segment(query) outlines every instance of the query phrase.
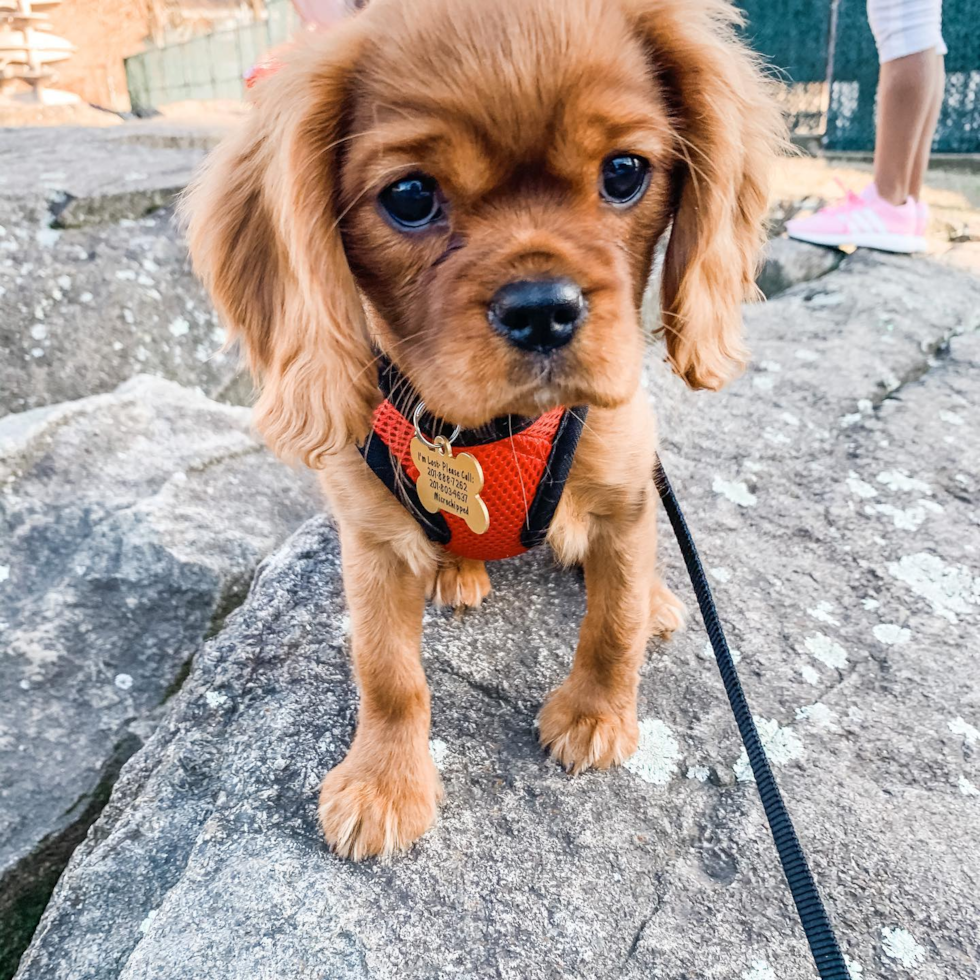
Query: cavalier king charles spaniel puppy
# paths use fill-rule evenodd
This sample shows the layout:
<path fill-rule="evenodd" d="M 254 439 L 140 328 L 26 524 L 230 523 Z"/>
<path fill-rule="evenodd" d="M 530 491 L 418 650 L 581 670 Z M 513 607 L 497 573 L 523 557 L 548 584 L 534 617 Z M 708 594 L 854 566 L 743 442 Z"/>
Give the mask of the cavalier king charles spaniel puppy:
<path fill-rule="evenodd" d="M 538 531 L 562 563 L 584 565 L 588 603 L 570 673 L 540 710 L 540 740 L 556 761 L 572 772 L 621 764 L 636 749 L 638 672 L 651 634 L 668 635 L 682 624 L 682 609 L 656 573 L 655 419 L 640 380 L 647 340 L 640 312 L 657 242 L 668 234 L 660 287 L 662 334 L 672 369 L 693 388 L 718 389 L 744 366 L 740 305 L 753 291 L 767 208 L 767 171 L 782 141 L 780 116 L 756 60 L 734 33 L 739 14 L 724 0 L 371 0 L 364 9 L 325 32 L 304 36 L 256 86 L 245 123 L 212 154 L 184 203 L 190 254 L 259 382 L 255 423 L 276 453 L 318 469 L 338 526 L 360 704 L 357 731 L 345 759 L 323 779 L 318 816 L 326 839 L 338 853 L 357 860 L 406 848 L 433 824 L 442 787 L 429 751 L 430 697 L 419 654 L 426 596 L 457 606 L 477 606 L 491 589 L 475 534 L 452 510 L 422 517 L 406 492 L 425 466 L 407 455 L 413 424 L 436 471 L 444 462 L 471 506 L 480 487 L 458 467 L 466 446 L 450 444 L 455 426 L 490 439 L 505 452 L 481 458 L 488 501 L 510 438 L 550 419 L 578 419 L 578 445 L 565 444 L 566 474 Z M 507 523 L 490 506 L 490 531 Z M 522 536 L 509 554 L 535 543 Z M 558 440 L 559 421 L 543 437 Z"/>

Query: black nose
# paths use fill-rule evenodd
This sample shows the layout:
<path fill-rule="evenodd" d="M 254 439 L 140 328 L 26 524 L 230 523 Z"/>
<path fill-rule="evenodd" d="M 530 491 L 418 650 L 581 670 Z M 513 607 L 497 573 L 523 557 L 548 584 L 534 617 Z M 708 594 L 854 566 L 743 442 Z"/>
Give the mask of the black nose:
<path fill-rule="evenodd" d="M 493 328 L 510 343 L 524 350 L 548 352 L 563 346 L 569 342 L 585 317 L 586 303 L 580 287 L 567 278 L 515 281 L 500 288 L 489 303 L 489 318 Z"/>

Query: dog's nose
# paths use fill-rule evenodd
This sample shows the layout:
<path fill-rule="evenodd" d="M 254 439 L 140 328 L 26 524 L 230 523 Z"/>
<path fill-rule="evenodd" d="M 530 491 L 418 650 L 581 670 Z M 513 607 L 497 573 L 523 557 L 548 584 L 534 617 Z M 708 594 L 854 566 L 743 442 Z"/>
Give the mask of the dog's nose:
<path fill-rule="evenodd" d="M 585 317 L 586 301 L 579 286 L 569 279 L 556 278 L 552 279 L 514 281 L 500 288 L 489 303 L 489 318 L 494 329 L 513 345 L 525 350 L 540 352 L 549 352 L 567 344 Z"/>

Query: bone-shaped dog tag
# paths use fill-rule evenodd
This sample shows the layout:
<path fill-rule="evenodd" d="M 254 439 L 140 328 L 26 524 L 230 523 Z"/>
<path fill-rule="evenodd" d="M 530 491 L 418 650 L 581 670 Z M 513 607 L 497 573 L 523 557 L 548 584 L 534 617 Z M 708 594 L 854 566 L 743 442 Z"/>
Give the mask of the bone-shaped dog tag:
<path fill-rule="evenodd" d="M 410 448 L 412 458 L 419 472 L 416 486 L 421 503 L 430 514 L 442 510 L 462 518 L 473 533 L 484 534 L 489 526 L 489 515 L 486 505 L 479 495 L 484 485 L 483 469 L 476 457 L 464 452 L 454 457 L 450 442 L 443 436 L 436 437 L 433 449 L 416 436 L 412 440 Z"/>

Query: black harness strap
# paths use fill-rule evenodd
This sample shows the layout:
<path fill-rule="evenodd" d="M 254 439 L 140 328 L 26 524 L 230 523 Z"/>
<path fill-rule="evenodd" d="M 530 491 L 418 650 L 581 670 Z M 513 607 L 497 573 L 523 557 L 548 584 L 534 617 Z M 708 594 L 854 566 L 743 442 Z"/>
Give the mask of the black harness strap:
<path fill-rule="evenodd" d="M 523 515 L 511 508 L 501 508 L 500 514 L 506 528 L 513 525 L 513 555 L 544 543 L 565 487 L 588 412 L 588 405 L 563 408 L 561 418 L 547 451 L 547 456 Z M 453 551 L 452 532 L 442 510 L 432 515 L 422 506 L 414 482 L 403 472 L 402 465 L 378 431 L 376 426 L 359 450 L 369 467 L 418 522 L 429 539 Z M 418 421 L 421 429 L 433 436 L 442 435 L 451 440 L 454 449 L 478 449 L 488 444 L 509 441 L 514 468 L 511 478 L 526 502 L 527 498 L 514 437 L 524 434 L 538 423 L 541 417 L 506 415 L 495 418 L 476 428 L 458 428 L 424 411 Z M 389 405 L 408 425 L 421 399 L 416 390 L 392 361 L 379 352 L 379 388 L 385 400 L 382 410 Z M 520 454 L 532 458 L 533 444 L 529 439 Z M 545 438 L 537 437 L 534 441 L 540 444 Z"/>
<path fill-rule="evenodd" d="M 807 861 L 773 774 L 739 679 L 697 549 L 675 495 L 658 457 L 654 473 L 654 478 L 684 559 L 698 602 L 703 620 L 748 757 L 781 863 L 820 977 L 824 980 L 850 980 L 850 975 Z"/>

